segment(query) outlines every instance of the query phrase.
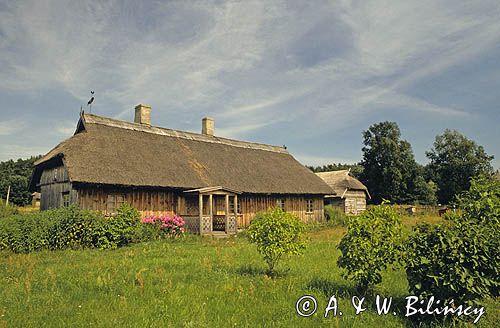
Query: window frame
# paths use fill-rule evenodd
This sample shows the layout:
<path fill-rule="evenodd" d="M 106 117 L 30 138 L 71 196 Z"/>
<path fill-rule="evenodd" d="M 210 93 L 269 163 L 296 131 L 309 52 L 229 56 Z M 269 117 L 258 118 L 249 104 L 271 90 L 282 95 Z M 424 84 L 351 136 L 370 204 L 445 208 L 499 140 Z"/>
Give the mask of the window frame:
<path fill-rule="evenodd" d="M 314 200 L 312 199 L 306 199 L 306 213 L 313 213 L 314 211 Z"/>
<path fill-rule="evenodd" d="M 285 199 L 283 198 L 278 198 L 276 201 L 276 207 L 281 208 L 284 212 L 285 210 Z"/>
<path fill-rule="evenodd" d="M 61 193 L 62 206 L 65 207 L 69 207 L 71 204 L 71 200 L 70 193 L 69 191 L 65 191 Z"/>
<path fill-rule="evenodd" d="M 241 205 L 240 198 L 238 198 L 236 204 L 236 215 L 241 214 Z M 234 213 L 234 197 L 232 197 L 231 199 L 230 197 L 229 208 L 229 213 Z"/>

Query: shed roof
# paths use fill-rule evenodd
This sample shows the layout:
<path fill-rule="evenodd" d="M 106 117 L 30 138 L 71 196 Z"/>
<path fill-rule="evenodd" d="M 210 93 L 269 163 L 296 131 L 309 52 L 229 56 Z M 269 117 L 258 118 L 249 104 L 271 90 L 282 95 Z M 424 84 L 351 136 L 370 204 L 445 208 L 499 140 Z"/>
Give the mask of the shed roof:
<path fill-rule="evenodd" d="M 325 181 L 334 191 L 336 196 L 342 197 L 346 190 L 357 190 L 364 191 L 369 198 L 371 197 L 366 186 L 357 179 L 349 175 L 350 170 L 339 170 L 337 171 L 319 172 L 315 174 Z"/>
<path fill-rule="evenodd" d="M 236 140 L 207 135 L 174 130 L 121 121 L 90 114 L 82 113 L 75 134 L 58 145 L 37 161 L 31 184 L 31 189 L 36 189 L 43 167 L 57 158 L 61 158 L 67 168 L 71 182 L 130 186 L 179 188 L 184 190 L 218 186 L 247 193 L 308 194 L 331 194 L 331 188 L 296 160 L 282 147 Z"/>

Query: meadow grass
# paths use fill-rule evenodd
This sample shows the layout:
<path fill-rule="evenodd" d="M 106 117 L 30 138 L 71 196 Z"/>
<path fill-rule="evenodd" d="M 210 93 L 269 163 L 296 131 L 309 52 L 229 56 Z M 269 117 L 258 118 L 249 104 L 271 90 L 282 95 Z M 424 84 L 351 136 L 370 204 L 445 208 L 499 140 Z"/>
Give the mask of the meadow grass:
<path fill-rule="evenodd" d="M 216 239 L 188 236 L 182 240 L 141 243 L 115 250 L 84 250 L 44 251 L 27 254 L 0 253 L 0 327 L 260 327 L 407 327 L 415 324 L 404 318 L 404 314 L 377 316 L 371 296 L 366 311 L 356 316 L 349 300 L 356 294 L 353 285 L 342 278 L 336 263 L 339 253 L 336 247 L 345 230 L 344 228 L 317 229 L 309 234 L 310 243 L 305 253 L 285 261 L 278 268 L 279 276 L 273 279 L 264 275 L 265 265 L 254 247 L 243 238 Z M 375 288 L 375 293 L 394 298 L 396 303 L 401 303 L 407 295 L 407 283 L 403 268 L 392 268 L 385 273 L 383 283 Z M 313 295 L 318 301 L 318 311 L 314 316 L 304 318 L 295 313 L 295 303 L 302 295 Z M 479 327 L 496 327 L 500 301 L 484 300 L 488 312 L 479 323 Z M 331 295 L 337 295 L 342 316 L 323 318 L 324 310 Z M 449 323 L 436 326 L 451 326 Z"/>

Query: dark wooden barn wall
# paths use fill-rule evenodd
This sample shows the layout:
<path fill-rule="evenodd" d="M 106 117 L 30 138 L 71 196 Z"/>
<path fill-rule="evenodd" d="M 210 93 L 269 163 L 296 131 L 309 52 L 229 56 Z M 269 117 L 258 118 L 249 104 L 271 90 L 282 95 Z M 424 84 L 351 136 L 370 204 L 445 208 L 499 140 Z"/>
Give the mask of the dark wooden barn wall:
<path fill-rule="evenodd" d="M 61 207 L 63 206 L 63 195 L 68 194 L 69 199 L 69 203 L 76 203 L 78 200 L 78 195 L 76 191 L 72 189 L 72 186 L 69 180 L 68 173 L 64 166 L 58 166 L 58 167 L 47 169 L 42 172 L 40 183 L 41 198 L 40 199 L 40 209 L 44 210 Z"/>

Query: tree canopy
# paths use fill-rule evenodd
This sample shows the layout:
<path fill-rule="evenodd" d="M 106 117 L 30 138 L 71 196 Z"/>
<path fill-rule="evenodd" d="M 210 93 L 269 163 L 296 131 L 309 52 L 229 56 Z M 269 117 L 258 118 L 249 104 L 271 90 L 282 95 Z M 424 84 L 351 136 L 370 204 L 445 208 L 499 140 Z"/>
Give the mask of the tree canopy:
<path fill-rule="evenodd" d="M 485 152 L 484 148 L 455 130 L 446 129 L 443 134 L 436 136 L 433 148 L 429 151 L 425 153 L 430 160 L 429 169 L 438 187 L 437 195 L 440 203 L 448 203 L 454 200 L 455 196 L 469 189 L 471 179 L 482 175 L 492 175 L 493 173 L 491 162 L 494 157 L 489 155 Z"/>
<path fill-rule="evenodd" d="M 36 156 L 28 159 L 8 160 L 9 161 L 0 162 L 0 198 L 6 199 L 8 187 L 10 186 L 10 193 L 9 202 L 16 205 L 21 206 L 28 205 L 31 201 L 31 194 L 28 190 L 28 186 L 33 169 L 33 163 L 41 156 Z"/>
<path fill-rule="evenodd" d="M 413 184 L 418 174 L 418 167 L 414 157 L 410 142 L 401 139 L 401 133 L 398 125 L 394 122 L 386 121 L 374 124 L 367 130 L 363 132 L 363 159 L 361 163 L 364 168 L 361 179 L 369 189 L 375 203 L 380 203 L 383 199 L 398 203 L 405 203 L 413 200 Z"/>

